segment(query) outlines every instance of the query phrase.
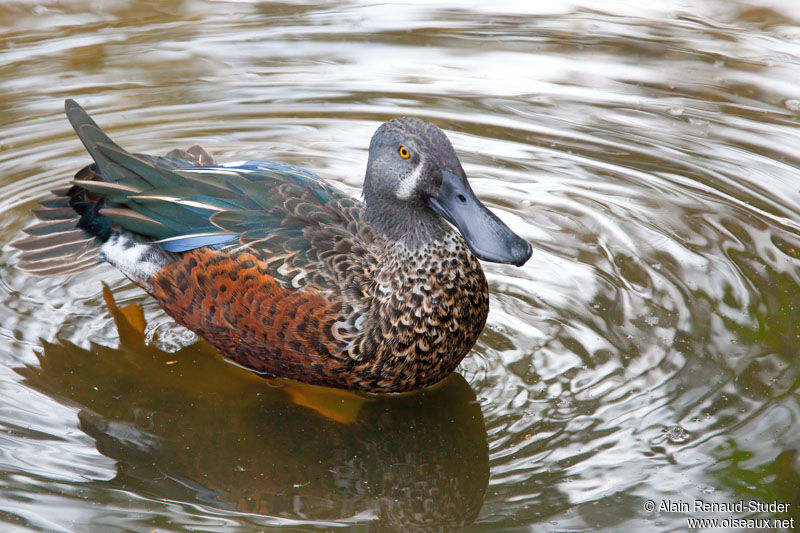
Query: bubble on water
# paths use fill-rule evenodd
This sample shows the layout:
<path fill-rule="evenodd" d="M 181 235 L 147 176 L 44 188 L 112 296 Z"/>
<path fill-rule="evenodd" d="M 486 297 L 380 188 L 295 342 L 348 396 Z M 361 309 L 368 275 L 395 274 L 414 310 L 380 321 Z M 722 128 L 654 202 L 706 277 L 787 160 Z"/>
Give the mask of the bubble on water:
<path fill-rule="evenodd" d="M 148 342 L 151 342 L 159 349 L 169 353 L 174 353 L 186 346 L 196 343 L 199 337 L 193 332 L 182 326 L 169 322 L 164 322 L 148 332 Z"/>
<path fill-rule="evenodd" d="M 666 428 L 663 430 L 669 442 L 674 443 L 680 443 L 684 442 L 689 439 L 690 433 L 684 428 L 678 425 L 674 425 Z"/>
<path fill-rule="evenodd" d="M 800 100 L 796 99 L 788 99 L 784 101 L 784 104 L 787 109 L 791 111 L 800 111 Z"/>

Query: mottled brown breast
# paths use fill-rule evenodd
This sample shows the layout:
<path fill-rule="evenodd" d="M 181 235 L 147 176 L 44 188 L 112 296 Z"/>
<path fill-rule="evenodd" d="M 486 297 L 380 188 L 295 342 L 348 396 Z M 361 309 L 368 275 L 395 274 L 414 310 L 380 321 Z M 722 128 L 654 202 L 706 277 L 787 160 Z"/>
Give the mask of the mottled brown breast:
<path fill-rule="evenodd" d="M 357 366 L 364 387 L 374 390 L 408 391 L 433 384 L 450 374 L 474 345 L 485 325 L 489 307 L 488 285 L 481 266 L 459 234 L 453 233 L 442 242 L 412 250 L 399 243 L 387 248 L 373 275 L 375 280 L 374 293 L 369 310 L 364 316 L 359 335 L 349 344 L 347 352 L 353 360 L 364 361 Z"/>

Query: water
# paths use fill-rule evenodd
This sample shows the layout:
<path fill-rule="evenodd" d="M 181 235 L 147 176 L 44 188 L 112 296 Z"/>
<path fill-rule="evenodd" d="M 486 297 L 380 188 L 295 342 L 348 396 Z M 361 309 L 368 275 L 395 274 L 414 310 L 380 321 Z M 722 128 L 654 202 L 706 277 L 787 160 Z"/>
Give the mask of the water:
<path fill-rule="evenodd" d="M 359 1 L 321 3 L 19 1 L 0 4 L 0 246 L 0 518 L 3 531 L 459 530 L 477 531 L 628 530 L 685 530 L 688 518 L 754 517 L 800 519 L 800 400 L 800 157 L 800 12 L 791 0 L 630 2 L 616 1 L 373 4 Z M 351 406 L 344 420 L 331 420 L 292 400 L 287 392 L 223 361 L 208 345 L 173 324 L 144 293 L 108 267 L 63 279 L 35 279 L 16 271 L 10 242 L 20 237 L 35 203 L 86 163 L 87 157 L 62 114 L 63 99 L 76 98 L 123 147 L 155 154 L 200 142 L 221 161 L 265 157 L 305 166 L 357 195 L 363 178 L 369 137 L 380 122 L 403 113 L 429 119 L 447 130 L 478 195 L 536 249 L 524 268 L 486 264 L 493 306 L 485 332 L 453 378 L 431 392 Z M 101 280 L 109 284 L 118 303 L 144 306 L 149 343 L 123 342 L 101 295 Z M 694 502 L 789 502 L 786 512 L 647 512 L 645 502 Z"/>

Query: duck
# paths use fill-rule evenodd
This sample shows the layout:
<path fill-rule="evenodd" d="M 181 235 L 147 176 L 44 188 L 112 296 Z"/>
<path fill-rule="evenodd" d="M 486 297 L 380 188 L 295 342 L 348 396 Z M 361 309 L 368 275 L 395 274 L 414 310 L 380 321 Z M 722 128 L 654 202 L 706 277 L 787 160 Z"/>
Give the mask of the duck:
<path fill-rule="evenodd" d="M 106 262 L 148 293 L 174 320 L 204 338 L 230 360 L 258 374 L 363 393 L 400 393 L 429 387 L 451 374 L 473 347 L 486 324 L 489 308 L 489 287 L 479 260 L 521 266 L 532 256 L 531 244 L 515 233 L 476 197 L 447 134 L 430 122 L 414 117 L 397 117 L 380 125 L 371 139 L 361 199 L 355 198 L 306 169 L 280 162 L 255 160 L 219 164 L 199 145 L 158 156 L 128 152 L 112 141 L 78 103 L 68 98 L 64 104 L 67 118 L 94 162 L 79 170 L 70 184 L 56 190 L 32 212 L 39 221 L 24 230 L 26 236 L 11 244 L 21 252 L 16 266 L 35 276 L 65 276 Z"/>

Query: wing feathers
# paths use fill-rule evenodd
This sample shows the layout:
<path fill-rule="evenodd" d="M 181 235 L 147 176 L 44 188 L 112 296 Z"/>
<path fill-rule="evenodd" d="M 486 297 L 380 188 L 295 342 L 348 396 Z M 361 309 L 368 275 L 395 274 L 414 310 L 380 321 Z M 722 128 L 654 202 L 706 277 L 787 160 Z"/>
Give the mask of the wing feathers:
<path fill-rule="evenodd" d="M 110 218 L 113 223 L 126 228 L 130 231 L 155 238 L 162 238 L 172 233 L 169 227 L 158 221 L 145 215 L 129 209 L 105 207 L 101 209 L 99 213 Z"/>
<path fill-rule="evenodd" d="M 131 194 L 137 194 L 142 192 L 141 189 L 120 183 L 116 183 L 90 180 L 73 180 L 73 184 L 77 185 L 89 191 L 112 199 L 116 196 L 121 200 Z"/>
<path fill-rule="evenodd" d="M 88 202 L 99 202 L 99 214 L 106 217 L 116 226 L 152 239 L 168 251 L 182 251 L 202 246 L 222 244 L 238 239 L 250 248 L 258 242 L 265 254 L 292 254 L 298 265 L 318 261 L 321 250 L 315 250 L 324 240 L 318 235 L 343 234 L 357 242 L 361 237 L 356 234 L 361 226 L 361 204 L 304 169 L 281 163 L 253 161 L 237 166 L 216 166 L 208 153 L 196 145 L 187 151 L 173 150 L 165 157 L 131 154 L 112 141 L 76 102 L 68 100 L 65 106 L 71 124 L 95 161 L 95 165 L 84 168 L 76 175 L 75 186 L 86 191 Z M 56 199 L 37 210 L 38 217 L 54 224 L 74 218 L 74 214 L 64 199 Z M 41 230 L 30 230 L 46 232 L 50 226 L 42 226 Z"/>
<path fill-rule="evenodd" d="M 238 238 L 238 235 L 230 233 L 210 232 L 203 232 L 176 236 L 156 241 L 159 244 L 166 250 L 170 252 L 181 252 L 205 246 L 212 246 L 229 242 Z"/>

